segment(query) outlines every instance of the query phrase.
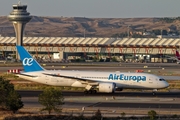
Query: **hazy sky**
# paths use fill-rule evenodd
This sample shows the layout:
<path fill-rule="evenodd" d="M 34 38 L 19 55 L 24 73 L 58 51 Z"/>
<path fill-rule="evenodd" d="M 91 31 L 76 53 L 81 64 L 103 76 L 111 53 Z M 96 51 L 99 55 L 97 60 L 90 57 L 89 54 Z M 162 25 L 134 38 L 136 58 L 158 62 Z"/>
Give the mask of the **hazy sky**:
<path fill-rule="evenodd" d="M 31 15 L 42 16 L 53 16 L 57 17 L 61 16 L 68 17 L 73 17 L 104 18 L 122 18 L 143 17 L 176 17 L 180 16 L 180 0 L 21 0 L 22 4 L 27 4 L 28 6 L 28 12 L 32 13 L 31 14 Z M 19 0 L 0 0 L 0 16 L 4 16 L 9 14 L 12 10 L 12 4 L 17 4 Z"/>

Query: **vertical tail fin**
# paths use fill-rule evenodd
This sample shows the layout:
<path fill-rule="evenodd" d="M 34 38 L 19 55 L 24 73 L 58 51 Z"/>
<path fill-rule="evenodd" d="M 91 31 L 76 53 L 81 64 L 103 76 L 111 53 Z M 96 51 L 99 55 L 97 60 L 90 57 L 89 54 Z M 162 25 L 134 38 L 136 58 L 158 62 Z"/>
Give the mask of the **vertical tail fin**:
<path fill-rule="evenodd" d="M 176 56 L 179 61 L 180 59 L 180 55 L 178 51 L 176 49 Z"/>
<path fill-rule="evenodd" d="M 24 50 L 26 49 L 22 46 L 16 46 L 18 53 L 19 53 L 20 59 L 24 68 L 24 71 L 27 72 L 39 71 L 43 71 L 44 70 L 40 64 L 39 66 L 39 63 L 31 56 L 27 50 Z"/>

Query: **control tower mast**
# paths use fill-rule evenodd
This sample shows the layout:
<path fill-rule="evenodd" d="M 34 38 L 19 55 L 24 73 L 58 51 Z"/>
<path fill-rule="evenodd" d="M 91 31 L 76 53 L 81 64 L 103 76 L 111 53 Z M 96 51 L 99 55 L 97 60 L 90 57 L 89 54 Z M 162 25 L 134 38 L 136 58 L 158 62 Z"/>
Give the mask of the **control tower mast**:
<path fill-rule="evenodd" d="M 21 3 L 19 0 L 18 4 L 14 4 L 13 6 L 13 10 L 8 17 L 9 21 L 12 21 L 15 31 L 17 40 L 16 43 L 16 45 L 22 46 L 23 44 L 23 33 L 26 23 L 27 23 L 31 20 L 32 16 L 30 16 L 30 13 L 26 11 L 27 7 L 27 5 L 21 5 Z M 20 60 L 19 59 L 19 56 L 17 52 L 16 53 L 16 59 Z"/>

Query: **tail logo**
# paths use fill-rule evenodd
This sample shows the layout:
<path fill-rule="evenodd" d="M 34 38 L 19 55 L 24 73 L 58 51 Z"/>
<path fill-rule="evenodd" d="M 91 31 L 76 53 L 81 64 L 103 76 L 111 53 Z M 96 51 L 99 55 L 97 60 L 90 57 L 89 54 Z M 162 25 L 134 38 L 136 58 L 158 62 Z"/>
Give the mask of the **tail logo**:
<path fill-rule="evenodd" d="M 22 63 L 23 63 L 24 66 L 30 66 L 34 63 L 31 62 L 33 62 L 33 58 L 24 58 Z"/>

